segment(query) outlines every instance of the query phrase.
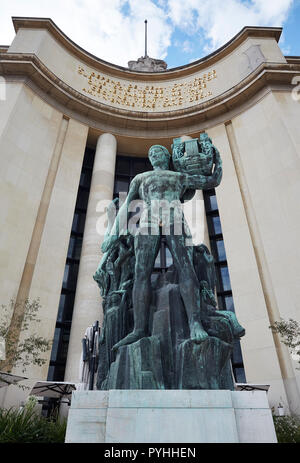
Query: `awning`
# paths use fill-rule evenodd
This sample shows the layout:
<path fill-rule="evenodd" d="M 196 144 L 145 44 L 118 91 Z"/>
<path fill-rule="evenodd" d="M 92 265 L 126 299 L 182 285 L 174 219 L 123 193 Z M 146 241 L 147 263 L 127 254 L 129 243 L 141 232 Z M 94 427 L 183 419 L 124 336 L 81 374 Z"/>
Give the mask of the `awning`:
<path fill-rule="evenodd" d="M 23 380 L 29 379 L 28 378 L 10 374 L 5 372 L 1 372 L 0 370 L 0 387 L 3 387 L 8 386 L 12 384 L 15 384 Z"/>
<path fill-rule="evenodd" d="M 46 397 L 58 398 L 71 396 L 72 392 L 77 389 L 75 383 L 63 382 L 41 381 L 37 381 L 33 387 L 29 395 L 32 395 Z"/>
<path fill-rule="evenodd" d="M 267 392 L 270 386 L 271 385 L 261 384 L 243 383 L 236 383 L 235 385 L 235 389 L 239 391 L 252 391 L 256 390 L 265 391 Z"/>

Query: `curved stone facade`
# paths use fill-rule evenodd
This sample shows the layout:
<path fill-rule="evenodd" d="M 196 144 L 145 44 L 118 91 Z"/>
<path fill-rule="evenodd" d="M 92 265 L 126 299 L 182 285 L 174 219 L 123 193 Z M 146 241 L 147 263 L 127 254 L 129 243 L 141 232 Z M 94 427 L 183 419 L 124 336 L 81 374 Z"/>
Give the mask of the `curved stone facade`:
<path fill-rule="evenodd" d="M 283 402 L 287 411 L 300 414 L 299 373 L 296 369 L 297 364 L 277 337 L 272 335 L 269 326 L 278 317 L 300 319 L 299 275 L 300 271 L 299 241 L 300 223 L 298 200 L 300 193 L 300 137 L 298 127 L 300 108 L 293 79 L 300 74 L 300 58 L 284 56 L 279 48 L 280 28 L 246 27 L 221 49 L 194 63 L 161 72 L 139 72 L 113 65 L 90 54 L 75 44 L 48 18 L 12 18 L 17 35 L 10 46 L 0 48 L 0 73 L 5 83 L 5 98 L 0 101 L 1 201 L 1 298 L 3 304 L 21 294 L 31 298 L 40 297 L 43 309 L 40 331 L 43 336 L 53 338 L 68 246 L 85 147 L 97 148 L 86 227 L 83 239 L 83 259 L 80 268 L 65 380 L 78 381 L 78 366 L 81 346 L 79 336 L 83 336 L 88 323 L 94 323 L 95 312 L 88 314 L 84 301 L 89 284 L 93 285 L 91 270 L 94 248 L 99 250 L 96 262 L 100 257 L 100 237 L 93 231 L 93 223 L 96 219 L 93 202 L 98 198 L 112 199 L 115 159 L 116 153 L 145 158 L 150 145 L 158 143 L 170 148 L 174 138 L 185 136 L 195 138 L 205 130 L 218 148 L 223 159 L 224 173 L 222 184 L 216 191 L 236 312 L 247 333 L 241 344 L 247 383 L 270 384 L 269 399 L 273 407 Z M 41 368 L 34 367 L 28 374 L 32 381 L 47 378 L 48 364 Z M 4 404 L 15 403 L 18 395 L 12 386 L 1 399 Z M 208 240 L 202 223 L 203 234 L 198 240 Z M 92 298 L 98 292 L 95 284 Z"/>

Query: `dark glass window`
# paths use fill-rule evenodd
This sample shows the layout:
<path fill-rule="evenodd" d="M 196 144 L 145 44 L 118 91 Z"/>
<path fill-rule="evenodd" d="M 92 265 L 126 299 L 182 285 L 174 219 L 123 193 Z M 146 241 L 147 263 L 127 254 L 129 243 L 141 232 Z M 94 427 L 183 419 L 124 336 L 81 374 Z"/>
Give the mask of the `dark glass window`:
<path fill-rule="evenodd" d="M 89 190 L 82 187 L 80 187 L 80 195 L 77 196 L 76 208 L 82 210 L 86 211 L 87 207 L 88 200 L 89 194 Z"/>
<path fill-rule="evenodd" d="M 216 212 L 214 215 L 209 215 L 207 218 L 207 220 L 209 232 L 210 235 L 217 235 L 222 233 L 221 229 L 221 225 L 219 216 Z"/>
<path fill-rule="evenodd" d="M 81 172 L 80 180 L 80 184 L 78 184 L 82 187 L 89 188 L 91 182 L 91 178 L 92 172 L 88 170 L 86 170 Z"/>
<path fill-rule="evenodd" d="M 225 250 L 224 243 L 223 239 L 219 239 L 217 240 L 213 240 L 211 243 L 211 247 L 213 256 L 216 262 L 217 261 L 225 261 L 226 259 L 226 255 Z"/>
<path fill-rule="evenodd" d="M 72 226 L 72 232 L 75 233 L 83 234 L 85 221 L 86 216 L 86 212 L 82 210 L 77 209 L 74 214 Z"/>
<path fill-rule="evenodd" d="M 234 308 L 233 297 L 230 295 L 228 295 L 224 297 L 225 301 L 225 306 L 226 310 L 229 310 L 233 312 L 235 311 Z"/>
<path fill-rule="evenodd" d="M 72 236 L 71 234 L 69 245 L 67 257 L 71 259 L 74 259 L 79 260 L 80 258 L 82 243 L 82 237 L 80 236 Z"/>
<path fill-rule="evenodd" d="M 130 176 L 131 174 L 131 161 L 128 157 L 118 156 L 116 162 L 116 174 L 126 175 Z"/>
<path fill-rule="evenodd" d="M 57 322 L 71 322 L 74 302 L 74 297 L 75 295 L 73 291 L 69 291 L 65 293 L 62 293 L 60 299 L 59 303 L 59 307 L 57 319 Z"/>
<path fill-rule="evenodd" d="M 71 291 L 75 291 L 76 287 L 77 278 L 79 263 L 77 262 L 67 262 L 65 268 L 63 280 L 63 289 L 67 289 Z"/>
<path fill-rule="evenodd" d="M 114 191 L 115 194 L 118 194 L 122 192 L 128 192 L 129 188 L 129 179 L 125 178 L 120 178 L 119 176 L 119 179 L 115 180 Z"/>
<path fill-rule="evenodd" d="M 217 290 L 218 308 L 221 310 L 229 310 L 234 312 L 234 305 L 231 287 L 230 278 L 227 262 L 225 247 L 223 239 L 221 223 L 219 215 L 215 189 L 203 191 L 207 220 L 210 241 L 212 254 L 215 260 L 217 279 Z M 240 341 L 235 341 L 232 357 L 232 366 L 235 379 L 236 382 L 246 382 L 245 374 L 243 364 Z"/>
<path fill-rule="evenodd" d="M 210 212 L 213 211 L 217 211 L 218 209 L 216 197 L 215 192 L 214 190 L 207 190 L 205 195 L 204 197 L 205 207 L 206 211 Z"/>
<path fill-rule="evenodd" d="M 219 283 L 219 291 L 225 292 L 226 291 L 231 291 L 231 288 L 229 274 L 227 265 L 223 265 L 225 266 L 217 267 L 217 272 L 219 275 L 218 281 Z"/>
<path fill-rule="evenodd" d="M 145 163 L 144 159 L 140 159 L 142 160 L 134 160 L 133 163 L 132 168 L 133 166 L 133 175 L 136 175 L 145 172 Z M 152 166 L 151 169 L 152 171 Z"/>

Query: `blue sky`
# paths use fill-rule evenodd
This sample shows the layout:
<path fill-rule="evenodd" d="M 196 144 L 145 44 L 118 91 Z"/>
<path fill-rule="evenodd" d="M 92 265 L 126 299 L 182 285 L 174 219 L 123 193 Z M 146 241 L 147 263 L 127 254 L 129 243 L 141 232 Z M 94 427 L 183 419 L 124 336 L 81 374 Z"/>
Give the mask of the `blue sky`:
<path fill-rule="evenodd" d="M 187 64 L 203 57 L 217 49 L 229 40 L 245 26 L 284 26 L 280 46 L 284 54 L 300 56 L 300 0 L 63 0 L 9 0 L 11 1 L 0 0 L 0 45 L 8 45 L 13 41 L 14 31 L 10 16 L 49 17 L 75 42 L 88 51 L 105 60 L 126 67 L 129 60 L 135 60 L 144 54 L 144 19 L 148 19 L 148 56 L 166 60 L 169 68 Z"/>

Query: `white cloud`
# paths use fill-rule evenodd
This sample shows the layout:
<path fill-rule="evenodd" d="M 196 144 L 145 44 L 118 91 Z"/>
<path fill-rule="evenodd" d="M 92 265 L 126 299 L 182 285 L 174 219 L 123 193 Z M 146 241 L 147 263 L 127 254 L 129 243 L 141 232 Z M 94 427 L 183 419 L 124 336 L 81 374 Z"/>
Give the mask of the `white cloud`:
<path fill-rule="evenodd" d="M 209 53 L 224 44 L 246 25 L 278 26 L 282 25 L 294 0 L 130 0 L 53 0 L 49 1 L 41 0 L 13 0 L 7 1 L 1 0 L 0 29 L 0 45 L 10 44 L 14 36 L 14 31 L 10 16 L 50 17 L 63 32 L 84 49 L 105 60 L 126 67 L 129 60 L 135 60 L 139 57 L 144 55 L 144 20 L 148 19 L 148 53 L 151 57 L 165 59 L 172 40 L 176 47 L 176 30 L 184 31 L 189 37 L 182 39 L 181 50 L 187 54 L 192 52 L 194 47 L 197 54 L 202 47 L 204 38 L 204 52 Z"/>
<path fill-rule="evenodd" d="M 76 43 L 86 50 L 107 61 L 127 67 L 127 62 L 144 55 L 144 19 L 148 19 L 148 54 L 153 57 L 162 59 L 166 57 L 167 51 L 170 41 L 172 29 L 166 22 L 167 19 L 162 8 L 149 0 L 140 1 L 136 0 L 53 0 L 49 2 L 38 0 L 13 0 L 5 2 L 1 5 L 0 26 L 0 44 L 10 44 L 14 36 L 14 32 L 10 16 L 50 17 L 58 27 Z"/>
<path fill-rule="evenodd" d="M 281 26 L 288 15 L 289 10 L 293 3 L 293 0 L 254 0 L 250 1 L 234 0 L 186 0 L 183 2 L 179 0 L 168 0 L 169 16 L 174 25 L 187 32 L 190 30 L 194 31 L 202 29 L 204 36 L 207 41 L 205 51 L 210 52 L 221 46 L 229 40 L 245 26 Z"/>
<path fill-rule="evenodd" d="M 177 40 L 177 39 L 173 41 L 173 45 L 177 48 L 181 50 L 183 53 L 187 53 L 187 54 L 192 52 L 193 50 L 193 45 L 191 41 L 187 40 Z"/>
<path fill-rule="evenodd" d="M 191 42 L 187 40 L 185 40 L 182 44 L 182 51 L 185 53 L 190 53 L 194 50 L 193 49 Z"/>

